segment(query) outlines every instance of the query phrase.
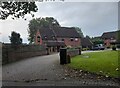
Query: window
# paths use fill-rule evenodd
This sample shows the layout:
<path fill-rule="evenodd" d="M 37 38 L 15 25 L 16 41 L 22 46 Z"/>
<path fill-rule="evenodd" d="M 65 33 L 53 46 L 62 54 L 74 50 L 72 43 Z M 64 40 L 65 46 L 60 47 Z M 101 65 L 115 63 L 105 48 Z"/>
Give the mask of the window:
<path fill-rule="evenodd" d="M 76 43 L 78 40 L 78 38 L 75 38 Z"/>
<path fill-rule="evenodd" d="M 53 41 L 55 39 L 54 35 L 53 37 Z"/>
<path fill-rule="evenodd" d="M 61 41 L 64 41 L 64 39 L 61 39 Z"/>
<path fill-rule="evenodd" d="M 73 41 L 75 39 L 71 38 L 70 37 L 70 41 Z"/>
<path fill-rule="evenodd" d="M 40 36 L 37 36 L 37 41 L 40 42 Z"/>
<path fill-rule="evenodd" d="M 113 40 L 113 38 L 110 39 Z"/>
<path fill-rule="evenodd" d="M 55 37 L 53 34 L 51 37 L 54 41 Z"/>
<path fill-rule="evenodd" d="M 45 40 L 47 40 L 47 36 L 44 35 Z"/>

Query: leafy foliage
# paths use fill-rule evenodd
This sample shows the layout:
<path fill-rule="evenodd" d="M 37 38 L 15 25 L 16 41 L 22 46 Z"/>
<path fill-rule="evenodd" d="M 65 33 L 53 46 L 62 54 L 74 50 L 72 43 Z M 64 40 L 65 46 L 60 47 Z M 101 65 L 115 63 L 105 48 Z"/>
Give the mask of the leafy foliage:
<path fill-rule="evenodd" d="M 92 41 L 94 45 L 99 44 L 104 44 L 103 38 L 102 40 L 100 37 L 95 37 L 90 39 L 92 40 Z"/>
<path fill-rule="evenodd" d="M 11 36 L 9 36 L 11 44 L 14 45 L 18 45 L 22 44 L 22 38 L 20 38 L 20 34 L 13 31 L 11 34 Z"/>
<path fill-rule="evenodd" d="M 86 38 L 91 39 L 91 37 L 87 35 L 86 34 Z"/>
<path fill-rule="evenodd" d="M 52 17 L 47 17 L 45 18 L 38 18 L 30 20 L 29 24 L 27 25 L 29 26 L 28 30 L 29 36 L 28 40 L 29 40 L 31 44 L 34 40 L 35 35 L 38 29 L 43 28 L 49 28 L 56 27 L 60 27 L 60 25 L 57 21 L 57 20 Z"/>
<path fill-rule="evenodd" d="M 15 19 L 13 18 L 20 18 L 21 16 L 23 19 L 26 14 L 31 14 L 33 16 L 35 15 L 31 13 L 33 12 L 37 12 L 37 10 L 38 10 L 36 5 L 35 2 L 15 2 L 11 1 L 13 2 L 2 2 L 0 5 L 0 19 L 4 19 L 3 20 L 7 19 L 10 15 L 14 17 L 11 18 Z"/>

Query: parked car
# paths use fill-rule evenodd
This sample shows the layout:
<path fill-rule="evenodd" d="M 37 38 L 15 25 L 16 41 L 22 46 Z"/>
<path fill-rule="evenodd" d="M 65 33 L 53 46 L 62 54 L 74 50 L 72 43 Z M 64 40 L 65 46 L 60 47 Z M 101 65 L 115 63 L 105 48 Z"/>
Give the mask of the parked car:
<path fill-rule="evenodd" d="M 93 46 L 92 50 L 104 50 L 105 48 L 102 44 L 98 44 L 94 46 Z"/>

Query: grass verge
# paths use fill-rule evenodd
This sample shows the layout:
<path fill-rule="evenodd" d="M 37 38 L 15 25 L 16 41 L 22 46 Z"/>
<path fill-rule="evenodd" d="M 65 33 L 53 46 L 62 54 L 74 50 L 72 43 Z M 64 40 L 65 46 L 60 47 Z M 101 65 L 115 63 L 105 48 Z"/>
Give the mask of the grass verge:
<path fill-rule="evenodd" d="M 120 63 L 118 60 L 118 51 L 101 51 L 103 52 L 99 52 L 85 53 L 81 55 L 77 56 L 76 56 L 71 59 L 71 63 L 67 65 L 72 68 L 74 68 L 80 70 L 80 69 L 86 71 L 87 71 L 98 74 L 112 77 L 117 78 L 118 78 L 120 74 L 119 71 L 120 69 L 118 68 Z"/>

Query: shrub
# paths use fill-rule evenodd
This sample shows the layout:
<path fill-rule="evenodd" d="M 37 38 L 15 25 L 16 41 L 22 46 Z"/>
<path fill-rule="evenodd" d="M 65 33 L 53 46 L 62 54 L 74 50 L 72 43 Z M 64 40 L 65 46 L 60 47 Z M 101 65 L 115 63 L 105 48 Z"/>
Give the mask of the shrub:
<path fill-rule="evenodd" d="M 116 50 L 116 46 L 114 44 L 112 47 L 112 50 Z"/>

